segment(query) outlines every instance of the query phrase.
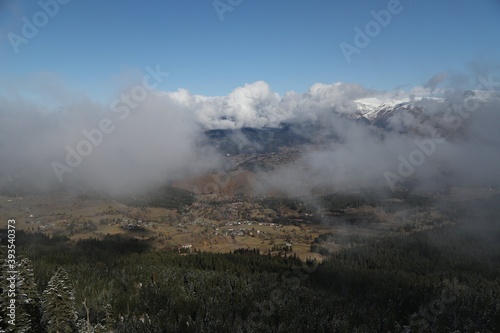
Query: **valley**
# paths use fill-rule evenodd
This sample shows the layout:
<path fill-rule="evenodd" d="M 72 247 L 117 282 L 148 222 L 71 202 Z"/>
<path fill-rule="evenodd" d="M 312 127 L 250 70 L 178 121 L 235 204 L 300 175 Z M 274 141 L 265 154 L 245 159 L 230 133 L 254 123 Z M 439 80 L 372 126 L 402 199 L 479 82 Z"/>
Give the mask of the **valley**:
<path fill-rule="evenodd" d="M 271 196 L 229 195 L 218 193 L 192 195 L 192 202 L 174 209 L 133 204 L 127 205 L 111 197 L 92 197 L 88 195 L 61 192 L 45 195 L 0 196 L 1 210 L 0 219 L 16 218 L 17 228 L 27 231 L 43 233 L 50 236 L 66 236 L 72 244 L 81 239 L 101 239 L 114 235 L 142 240 L 161 251 L 180 251 L 183 246 L 189 246 L 189 251 L 202 251 L 218 253 L 232 252 L 238 249 L 257 249 L 263 254 L 270 253 L 274 255 L 295 255 L 304 260 L 312 258 L 320 261 L 341 249 L 356 246 L 371 240 L 417 232 L 452 223 L 443 210 L 429 203 L 428 197 L 418 196 L 403 198 L 378 198 L 374 195 L 370 198 L 361 194 L 338 194 L 320 195 L 314 198 L 290 198 Z M 477 195 L 477 191 L 453 189 L 462 193 L 461 199 Z M 498 192 L 488 191 L 492 195 Z"/>

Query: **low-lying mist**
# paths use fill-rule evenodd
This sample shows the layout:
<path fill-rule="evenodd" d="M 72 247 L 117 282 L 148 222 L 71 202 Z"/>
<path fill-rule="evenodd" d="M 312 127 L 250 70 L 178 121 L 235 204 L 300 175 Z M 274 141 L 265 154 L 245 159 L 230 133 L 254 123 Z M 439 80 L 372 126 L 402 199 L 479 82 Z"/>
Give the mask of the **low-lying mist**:
<path fill-rule="evenodd" d="M 298 161 L 276 167 L 271 171 L 256 172 L 254 187 L 256 193 L 281 192 L 291 196 L 312 194 L 318 188 L 334 191 L 373 187 L 394 189 L 403 186 L 437 189 L 451 185 L 495 187 L 499 185 L 500 151 L 499 113 L 500 99 L 494 89 L 497 85 L 491 76 L 474 90 L 465 94 L 462 85 L 457 89 L 442 82 L 445 76 L 441 75 L 438 80 L 412 90 L 375 91 L 356 84 L 316 84 L 303 94 L 289 92 L 282 96 L 272 91 L 267 83 L 260 81 L 237 88 L 230 95 L 212 97 L 193 95 L 182 89 L 175 92 L 145 91 L 145 95 L 133 95 L 134 88 L 122 91 L 113 102 L 106 105 L 84 97 L 66 96 L 62 89 L 41 83 L 8 89 L 0 98 L 0 187 L 3 191 L 20 192 L 59 190 L 88 190 L 122 194 L 144 191 L 184 177 L 223 169 L 227 165 L 224 154 L 215 146 L 209 144 L 204 131 L 216 129 L 240 130 L 244 128 L 267 129 L 285 125 L 310 144 L 302 147 L 302 154 Z M 374 111 L 380 111 L 378 118 L 362 117 L 363 107 L 375 101 Z M 262 143 L 254 143 L 242 136 L 234 136 L 246 146 L 253 145 L 256 153 L 262 152 Z"/>
<path fill-rule="evenodd" d="M 162 184 L 173 178 L 192 173 L 205 172 L 219 165 L 218 156 L 211 147 L 204 145 L 199 127 L 190 118 L 190 113 L 151 93 L 147 99 L 142 102 L 124 118 L 91 101 L 80 101 L 60 110 L 47 112 L 38 109 L 36 105 L 25 102 L 15 104 L 11 101 L 2 100 L 0 132 L 0 155 L 2 159 L 0 170 L 2 177 L 1 187 L 7 188 L 13 186 L 19 189 L 42 191 L 57 189 L 102 191 L 117 193 L 141 191 Z"/>
<path fill-rule="evenodd" d="M 326 127 L 337 136 L 336 140 L 316 145 L 314 150 L 304 152 L 300 162 L 279 167 L 271 172 L 261 174 L 260 190 L 264 191 L 268 188 L 278 189 L 291 195 L 308 194 L 319 188 L 328 188 L 335 191 L 354 190 L 364 187 L 387 187 L 394 190 L 401 186 L 431 190 L 440 190 L 452 185 L 459 186 L 494 187 L 500 184 L 500 133 L 497 127 L 500 122 L 498 99 L 480 105 L 473 113 L 466 113 L 462 110 L 450 112 L 447 103 L 439 101 L 432 109 L 423 109 L 418 119 L 404 114 L 395 114 L 389 117 L 388 123 L 397 123 L 400 129 L 380 128 L 353 121 L 349 119 L 336 117 L 330 122 L 319 123 L 317 129 Z M 316 137 L 317 133 L 302 133 L 305 136 Z M 429 115 L 427 111 L 440 113 L 436 116 Z M 446 124 L 446 116 L 450 120 Z"/>

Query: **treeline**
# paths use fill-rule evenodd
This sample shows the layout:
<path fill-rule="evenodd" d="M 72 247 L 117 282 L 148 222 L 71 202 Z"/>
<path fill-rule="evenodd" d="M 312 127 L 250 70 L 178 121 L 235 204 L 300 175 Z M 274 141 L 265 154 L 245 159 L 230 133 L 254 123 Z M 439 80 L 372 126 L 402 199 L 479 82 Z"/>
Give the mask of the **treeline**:
<path fill-rule="evenodd" d="M 139 194 L 133 197 L 119 198 L 120 201 L 127 205 L 133 206 L 146 207 L 146 206 L 170 209 L 176 209 L 180 211 L 185 207 L 190 205 L 195 201 L 194 194 L 186 190 L 176 188 L 171 186 L 166 185 L 143 194 Z"/>
<path fill-rule="evenodd" d="M 319 201 L 320 205 L 327 211 L 334 213 L 341 213 L 344 209 L 351 208 L 358 208 L 362 206 L 382 207 L 386 209 L 393 210 L 396 208 L 401 208 L 402 205 L 413 207 L 430 207 L 433 203 L 431 198 L 426 196 L 409 193 L 408 191 L 398 191 L 389 193 L 385 192 L 366 191 L 362 193 L 337 193 L 320 196 Z M 399 200 L 399 202 L 394 200 L 394 199 Z"/>
<path fill-rule="evenodd" d="M 310 251 L 321 254 L 325 256 L 329 256 L 333 253 L 330 249 L 330 245 L 339 245 L 343 246 L 350 245 L 357 245 L 362 244 L 371 240 L 371 237 L 359 235 L 360 234 L 341 234 L 332 232 L 329 232 L 318 235 L 320 236 L 316 237 L 310 247 Z"/>
<path fill-rule="evenodd" d="M 278 212 L 284 208 L 295 211 L 302 217 L 318 213 L 324 211 L 335 214 L 343 214 L 345 209 L 354 208 L 359 208 L 363 206 L 381 207 L 389 211 L 395 211 L 402 208 L 403 206 L 407 207 L 420 208 L 428 207 L 433 205 L 432 198 L 421 195 L 413 194 L 407 191 L 400 191 L 392 192 L 368 190 L 360 193 L 346 193 L 340 192 L 322 195 L 315 197 L 299 198 L 277 197 L 268 197 L 260 199 L 258 202 L 262 207 L 271 209 Z M 306 220 L 312 223 L 318 223 L 311 217 Z"/>
<path fill-rule="evenodd" d="M 312 207 L 309 206 L 301 200 L 297 198 L 279 197 L 273 197 L 269 196 L 261 199 L 257 202 L 263 207 L 277 211 L 282 208 L 286 208 L 290 210 L 299 211 L 299 213 L 312 211 Z"/>

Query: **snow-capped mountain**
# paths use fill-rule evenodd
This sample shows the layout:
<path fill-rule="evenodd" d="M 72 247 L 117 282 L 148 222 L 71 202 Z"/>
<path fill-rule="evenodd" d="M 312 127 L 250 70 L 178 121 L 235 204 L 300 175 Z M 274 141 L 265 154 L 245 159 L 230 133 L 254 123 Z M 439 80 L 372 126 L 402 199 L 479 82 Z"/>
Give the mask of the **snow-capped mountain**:
<path fill-rule="evenodd" d="M 375 97 L 371 97 L 369 98 L 365 98 L 354 101 L 357 107 L 357 114 L 371 121 L 372 121 L 378 117 L 379 113 L 384 112 L 393 108 L 399 105 L 411 103 L 409 98 L 399 99 L 401 98 L 391 99 L 382 99 Z"/>
<path fill-rule="evenodd" d="M 459 96 L 435 97 L 390 97 L 386 98 L 372 97 L 354 100 L 355 109 L 350 112 L 339 112 L 334 108 L 314 120 L 302 121 L 292 120 L 275 127 L 228 129 L 209 130 L 205 132 L 208 141 L 225 153 L 234 154 L 241 152 L 245 153 L 248 149 L 241 147 L 258 147 L 261 152 L 275 151 L 282 147 L 306 144 L 326 143 L 338 139 L 334 124 L 342 119 L 355 122 L 357 125 L 370 127 L 379 131 L 393 132 L 423 136 L 427 136 L 437 131 L 442 135 L 449 138 L 462 135 L 462 129 L 457 128 L 455 118 L 463 117 L 468 107 L 485 106 L 500 105 L 500 93 L 468 90 Z"/>
<path fill-rule="evenodd" d="M 427 96 L 411 97 L 398 97 L 388 98 L 372 97 L 359 99 L 354 101 L 357 107 L 356 114 L 359 117 L 364 117 L 372 123 L 376 122 L 396 112 L 402 111 L 416 114 L 427 111 L 428 108 L 441 109 L 442 111 L 447 108 L 449 104 L 454 104 L 456 108 L 462 102 L 463 107 L 467 107 L 467 103 L 472 103 L 486 105 L 500 102 L 500 92 L 473 90 L 469 90 L 464 92 L 460 98 Z"/>

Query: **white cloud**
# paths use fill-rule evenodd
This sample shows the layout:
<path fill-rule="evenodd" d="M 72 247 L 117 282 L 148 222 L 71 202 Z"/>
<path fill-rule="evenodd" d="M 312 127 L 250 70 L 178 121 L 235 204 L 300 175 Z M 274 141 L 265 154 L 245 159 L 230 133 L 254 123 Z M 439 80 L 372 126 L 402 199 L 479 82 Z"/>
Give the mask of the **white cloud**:
<path fill-rule="evenodd" d="M 305 170 L 296 170 L 292 167 L 287 167 L 273 178 L 289 187 L 293 184 L 291 178 L 306 180 L 310 185 L 335 184 L 339 185 L 379 183 L 382 173 L 397 166 L 399 153 L 404 155 L 414 149 L 414 135 L 428 135 L 428 124 L 422 124 L 418 133 L 409 131 L 404 135 L 399 135 L 418 121 L 413 114 L 402 112 L 388 120 L 389 127 L 395 129 L 392 133 L 353 122 L 341 116 L 363 114 L 382 105 L 396 104 L 414 99 L 424 103 L 428 117 L 438 117 L 441 105 L 434 100 L 424 99 L 430 92 L 429 88 L 416 87 L 409 91 L 375 91 L 356 84 L 343 83 L 315 84 L 304 93 L 288 92 L 281 96 L 265 82 L 259 81 L 236 88 L 226 96 L 212 96 L 194 95 L 184 89 L 171 92 L 154 91 L 123 121 L 110 111 L 109 107 L 65 91 L 57 80 L 48 75 L 53 84 L 45 85 L 40 79 L 24 85 L 21 79 L 8 90 L 9 95 L 0 96 L 0 142 L 10 142 L 0 146 L 0 184 L 4 175 L 24 177 L 25 182 L 45 187 L 57 180 L 51 166 L 52 161 L 64 161 L 67 146 L 75 147 L 83 138 L 82 131 L 96 128 L 103 117 L 112 118 L 116 128 L 72 173 L 65 175 L 68 183 L 89 184 L 115 191 L 157 184 L 187 172 L 208 170 L 218 164 L 218 155 L 203 143 L 202 130 L 276 127 L 286 123 L 294 124 L 293 129 L 313 139 L 318 136 L 324 141 L 323 133 L 327 133 L 327 145 L 319 152 L 304 155 L 307 161 Z M 47 108 L 30 101 L 31 91 L 48 96 L 52 101 L 71 102 L 71 106 L 63 110 L 47 112 Z M 442 144 L 443 151 L 428 160 L 437 159 L 441 167 L 443 159 L 458 160 L 458 150 L 447 149 L 451 144 Z M 490 156 L 498 144 L 497 136 L 491 135 L 480 141 L 491 143 L 491 149 L 474 149 L 472 153 Z M 494 122 L 483 121 L 480 126 L 472 127 L 473 122 L 467 120 L 474 133 L 485 134 L 480 128 L 490 128 Z M 430 170 L 441 170 L 430 162 L 418 170 L 430 174 Z M 498 166 L 498 158 L 491 158 L 491 171 Z M 309 124 L 321 125 L 311 134 Z M 478 138 L 471 137 L 482 147 Z M 309 188 L 301 183 L 300 187 Z"/>
<path fill-rule="evenodd" d="M 353 100 L 371 95 L 376 93 L 359 85 L 342 83 L 326 84 L 318 83 L 312 86 L 307 92 L 300 94 L 293 92 L 286 93 L 283 97 L 272 91 L 270 86 L 266 82 L 259 81 L 236 88 L 226 96 L 218 96 L 212 97 L 200 95 L 193 95 L 183 88 L 173 92 L 164 92 L 158 93 L 163 97 L 193 111 L 198 122 L 206 129 L 237 129 L 245 127 L 259 128 L 268 127 L 277 127 L 286 122 L 308 121 L 320 118 L 325 112 L 350 113 L 356 112 L 357 107 Z"/>

